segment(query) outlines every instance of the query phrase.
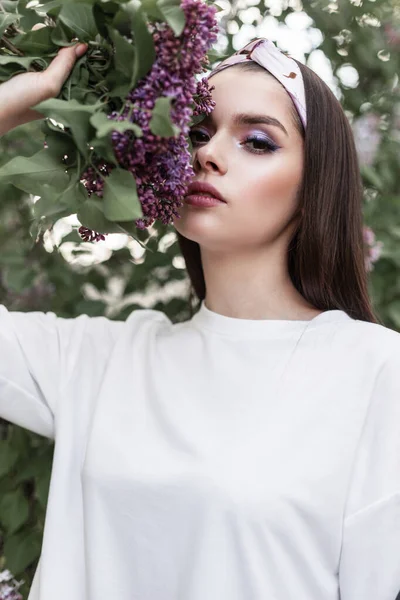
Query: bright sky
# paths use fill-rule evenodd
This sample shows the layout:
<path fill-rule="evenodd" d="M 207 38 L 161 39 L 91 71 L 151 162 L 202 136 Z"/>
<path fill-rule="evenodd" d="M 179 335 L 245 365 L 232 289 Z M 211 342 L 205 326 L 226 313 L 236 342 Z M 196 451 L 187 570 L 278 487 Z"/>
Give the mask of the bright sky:
<path fill-rule="evenodd" d="M 237 51 L 252 39 L 259 37 L 265 37 L 272 40 L 280 48 L 301 62 L 305 63 L 323 79 L 340 100 L 341 93 L 335 81 L 329 60 L 319 47 L 323 40 L 323 35 L 320 30 L 314 27 L 314 22 L 302 9 L 302 4 L 300 0 L 292 0 L 288 2 L 294 11 L 287 16 L 284 22 L 280 22 L 277 18 L 282 12 L 283 0 L 265 0 L 265 4 L 269 6 L 265 11 L 265 16 L 262 15 L 257 5 L 259 0 L 240 0 L 236 3 L 243 25 L 239 28 L 235 21 L 228 21 L 227 26 L 228 33 L 233 34 L 233 44 Z M 343 83 L 349 87 L 355 87 L 358 83 L 358 72 L 350 65 L 343 65 L 337 74 Z M 219 21 L 226 19 L 232 3 L 227 0 L 217 0 L 216 4 L 224 10 L 217 14 Z M 216 50 L 224 52 L 226 48 L 226 36 L 222 32 L 215 46 Z M 305 53 L 311 53 L 306 62 Z"/>

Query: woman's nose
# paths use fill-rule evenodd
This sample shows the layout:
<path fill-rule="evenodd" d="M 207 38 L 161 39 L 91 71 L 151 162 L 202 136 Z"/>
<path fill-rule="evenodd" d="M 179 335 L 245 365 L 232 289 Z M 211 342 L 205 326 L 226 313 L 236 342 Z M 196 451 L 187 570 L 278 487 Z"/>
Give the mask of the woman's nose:
<path fill-rule="evenodd" d="M 226 160 L 221 143 L 218 144 L 214 138 L 196 150 L 195 151 L 193 163 L 193 168 L 196 173 L 200 172 L 201 170 L 205 171 L 225 173 L 227 169 Z"/>

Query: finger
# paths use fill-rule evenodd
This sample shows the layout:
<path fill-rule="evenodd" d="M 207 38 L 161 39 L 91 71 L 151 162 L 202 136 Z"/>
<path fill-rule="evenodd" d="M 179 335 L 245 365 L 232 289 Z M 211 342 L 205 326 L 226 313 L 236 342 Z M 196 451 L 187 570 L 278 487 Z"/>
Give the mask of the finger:
<path fill-rule="evenodd" d="M 57 56 L 52 61 L 45 71 L 43 71 L 43 75 L 46 79 L 52 89 L 60 90 L 72 70 L 77 58 L 76 52 L 76 48 L 79 44 L 74 45 L 76 46 L 64 47 L 59 50 Z"/>

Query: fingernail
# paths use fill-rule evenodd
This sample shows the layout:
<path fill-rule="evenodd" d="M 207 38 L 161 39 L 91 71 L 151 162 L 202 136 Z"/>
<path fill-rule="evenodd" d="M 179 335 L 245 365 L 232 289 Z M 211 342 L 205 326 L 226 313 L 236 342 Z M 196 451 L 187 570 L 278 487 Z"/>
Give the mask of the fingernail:
<path fill-rule="evenodd" d="M 87 48 L 87 44 L 78 44 L 75 48 L 75 53 L 77 57 L 81 57 L 86 52 Z"/>

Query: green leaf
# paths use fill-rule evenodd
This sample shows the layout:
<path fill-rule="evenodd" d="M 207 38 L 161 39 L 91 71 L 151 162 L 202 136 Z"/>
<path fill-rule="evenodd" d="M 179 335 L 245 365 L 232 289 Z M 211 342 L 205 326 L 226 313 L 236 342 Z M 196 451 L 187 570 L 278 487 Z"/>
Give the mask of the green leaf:
<path fill-rule="evenodd" d="M 38 22 L 36 11 L 32 9 L 31 0 L 19 0 L 15 1 L 11 0 L 13 4 L 17 6 L 17 11 L 21 16 L 20 27 L 23 31 L 27 31 L 31 30 L 34 25 Z M 2 5 L 4 6 L 4 1 L 2 1 Z M 43 20 L 41 18 L 41 23 Z M 29 8 L 26 7 L 29 5 Z"/>
<path fill-rule="evenodd" d="M 19 459 L 24 458 L 31 457 L 31 446 L 29 438 L 30 433 L 25 429 L 18 427 L 12 427 L 11 434 L 9 437 L 14 448 L 16 448 L 19 454 Z"/>
<path fill-rule="evenodd" d="M 192 116 L 191 122 L 190 125 L 192 127 L 201 123 L 206 118 L 206 114 L 204 113 L 200 113 L 202 114 Z"/>
<path fill-rule="evenodd" d="M 72 242 L 76 244 L 80 244 L 84 243 L 78 232 L 75 228 L 74 230 L 64 236 L 60 242 L 60 245 L 64 243 L 65 242 Z"/>
<path fill-rule="evenodd" d="M 138 238 L 142 230 L 139 230 L 134 221 L 126 221 L 124 222 L 120 222 L 121 229 L 122 233 L 124 233 L 132 237 L 138 241 L 138 243 L 144 247 L 143 245 Z"/>
<path fill-rule="evenodd" d="M 108 119 L 105 113 L 99 111 L 89 118 L 91 123 L 96 129 L 96 138 L 102 138 L 107 136 L 113 131 L 118 131 L 122 133 L 128 130 L 132 130 L 135 133 L 136 137 L 142 137 L 143 135 L 142 129 L 136 124 L 132 123 L 128 120 L 124 121 L 117 121 Z"/>
<path fill-rule="evenodd" d="M 12 78 L 16 74 L 25 72 L 27 70 L 24 68 L 20 67 L 16 64 L 12 64 L 4 66 L 0 66 L 0 81 L 3 82 L 7 81 Z"/>
<path fill-rule="evenodd" d="M 141 0 L 141 7 L 144 12 L 150 17 L 157 20 L 164 20 L 164 18 L 163 14 L 157 4 L 157 0 Z"/>
<path fill-rule="evenodd" d="M 120 9 L 120 5 L 114 2 L 102 2 L 100 3 L 93 3 L 93 13 L 96 24 L 97 29 L 99 34 L 104 38 L 108 38 L 108 27 L 111 22 L 114 26 L 114 18 Z"/>
<path fill-rule="evenodd" d="M 132 29 L 134 35 L 135 45 L 134 75 L 131 82 L 131 87 L 135 86 L 139 80 L 146 76 L 152 67 L 155 60 L 156 56 L 153 38 L 150 32 L 142 10 L 137 8 L 136 4 L 131 1 L 121 7 L 127 11 L 131 19 Z"/>
<path fill-rule="evenodd" d="M 2 37 L 4 33 L 8 26 L 15 22 L 19 20 L 20 16 L 21 15 L 15 14 L 3 13 L 1 14 L 0 15 L 0 37 Z M 6 9 L 3 6 L 4 10 Z"/>
<path fill-rule="evenodd" d="M 94 40 L 97 34 L 97 28 L 93 13 L 92 4 L 81 3 L 63 2 L 61 11 L 58 16 L 59 20 L 70 29 L 81 42 L 88 42 Z"/>
<path fill-rule="evenodd" d="M 215 7 L 216 11 L 216 13 L 220 12 L 226 9 L 222 8 L 224 7 L 219 6 L 214 2 L 211 3 L 213 4 L 209 3 L 207 3 L 212 5 Z"/>
<path fill-rule="evenodd" d="M 161 97 L 156 100 L 154 108 L 152 112 L 152 117 L 149 124 L 150 129 L 153 134 L 162 137 L 169 137 L 177 135 L 180 133 L 180 129 L 172 123 L 171 116 L 171 103 L 173 99 L 172 97 Z"/>
<path fill-rule="evenodd" d="M 120 99 L 121 103 L 125 102 L 127 97 L 133 86 L 130 81 L 124 80 L 121 78 L 121 74 L 119 72 L 110 70 L 106 76 L 106 85 L 109 90 L 109 96 L 112 98 L 116 98 Z"/>
<path fill-rule="evenodd" d="M 211 49 L 207 52 L 207 56 L 211 64 L 212 63 L 224 60 L 229 57 L 229 54 L 218 52 L 212 49 Z"/>
<path fill-rule="evenodd" d="M 133 45 L 121 35 L 119 34 L 117 30 L 112 27 L 108 27 L 108 34 L 114 45 L 115 49 L 115 53 L 113 59 L 114 68 L 117 74 L 130 83 L 134 79 L 135 63 L 135 49 Z"/>
<path fill-rule="evenodd" d="M 21 68 L 20 70 L 21 72 L 29 69 L 32 62 L 37 61 L 43 69 L 47 68 L 49 63 L 40 56 L 32 56 L 26 57 L 10 55 L 11 56 L 0 56 L 0 65 L 6 65 L 15 64 L 20 66 Z"/>
<path fill-rule="evenodd" d="M 73 35 L 69 28 L 60 21 L 58 21 L 55 26 L 51 31 L 51 40 L 55 45 L 63 47 L 72 45 L 71 43 L 71 39 Z"/>
<path fill-rule="evenodd" d="M 51 473 L 51 464 L 49 464 L 47 471 L 40 474 L 35 480 L 35 494 L 41 506 L 45 509 L 47 505 L 49 489 L 50 485 Z"/>
<path fill-rule="evenodd" d="M 14 477 L 5 477 L 0 480 L 0 498 L 3 496 L 1 495 L 11 492 L 15 489 L 15 482 Z"/>
<path fill-rule="evenodd" d="M 71 214 L 76 214 L 82 204 L 87 201 L 88 197 L 86 188 L 83 184 L 78 178 L 78 172 L 76 171 L 73 182 L 57 199 L 61 206 L 63 203 L 71 212 Z"/>
<path fill-rule="evenodd" d="M 25 261 L 25 253 L 23 249 L 19 247 L 15 247 L 15 245 L 10 244 L 10 247 L 2 250 L 1 257 L 1 264 L 5 266 L 10 266 L 14 268 L 23 266 Z M 14 443 L 12 443 L 12 446 L 15 447 Z"/>
<path fill-rule="evenodd" d="M 25 265 L 22 265 L 18 267 L 8 268 L 3 271 L 3 275 L 6 286 L 12 290 L 16 293 L 21 294 L 25 290 L 32 286 L 34 282 L 35 276 L 36 276 L 32 269 Z"/>
<path fill-rule="evenodd" d="M 115 155 L 113 147 L 111 138 L 104 137 L 99 139 L 95 138 L 90 141 L 90 145 L 91 145 L 98 156 L 117 166 L 118 166 L 118 162 Z"/>
<path fill-rule="evenodd" d="M 64 3 L 64 0 L 51 0 L 51 1 L 39 3 L 39 6 L 34 6 L 33 9 L 40 17 L 44 13 L 53 17 L 57 16 Z"/>
<path fill-rule="evenodd" d="M 128 12 L 123 9 L 121 9 L 121 5 L 119 3 L 118 9 L 113 18 L 112 23 L 113 28 L 117 30 L 121 35 L 130 36 L 131 34 L 131 23 Z M 105 6 L 106 6 L 110 3 L 102 4 L 103 11 Z"/>
<path fill-rule="evenodd" d="M 66 169 L 77 161 L 78 153 L 75 143 L 69 131 L 62 131 L 59 127 L 54 125 L 50 120 L 43 120 L 40 126 L 42 131 L 45 135 L 45 141 L 48 146 L 49 153 L 60 161 L 64 159 L 65 170 Z"/>
<path fill-rule="evenodd" d="M 387 306 L 387 313 L 388 315 L 392 320 L 397 328 L 400 328 L 400 300 L 396 300 L 392 302 Z"/>
<path fill-rule="evenodd" d="M 20 3 L 15 1 L 16 0 L 2 0 L 1 4 L 4 10 L 9 13 L 18 13 Z"/>
<path fill-rule="evenodd" d="M 366 164 L 362 164 L 360 168 L 363 179 L 370 185 L 378 190 L 383 190 L 384 186 L 382 180 L 380 176 L 374 168 Z"/>
<path fill-rule="evenodd" d="M 84 185 L 75 178 L 68 188 L 61 193 L 54 190 L 50 190 L 43 194 L 35 203 L 33 209 L 36 220 L 42 217 L 54 217 L 61 218 L 72 214 L 76 214 L 80 206 L 87 198 L 87 194 Z"/>
<path fill-rule="evenodd" d="M 67 187 L 69 180 L 68 176 L 65 172 L 65 166 L 45 148 L 31 157 L 26 158 L 21 156 L 16 157 L 4 165 L 0 169 L 0 181 L 11 183 L 17 188 L 29 193 L 36 195 L 40 195 L 43 190 L 43 186 L 49 186 L 61 191 Z"/>
<path fill-rule="evenodd" d="M 173 30 L 177 37 L 181 35 L 185 27 L 186 22 L 185 15 L 180 5 L 180 0 L 158 0 L 157 4 L 163 16 L 168 24 Z"/>
<path fill-rule="evenodd" d="M 5 477 L 3 476 L 8 475 L 15 465 L 19 457 L 19 454 L 16 448 L 13 447 L 8 440 L 0 440 L 0 478 Z"/>
<path fill-rule="evenodd" d="M 141 11 L 137 11 L 132 23 L 136 46 L 134 72 L 134 76 L 132 80 L 132 87 L 150 72 L 156 58 L 155 48 L 153 38 L 150 32 L 149 32 L 147 24 Z"/>
<path fill-rule="evenodd" d="M 13 38 L 13 45 L 23 52 L 26 52 L 30 54 L 34 53 L 38 55 L 44 55 L 56 51 L 57 47 L 52 40 L 52 28 L 47 27 L 23 33 Z"/>
<path fill-rule="evenodd" d="M 87 104 L 86 99 L 88 94 L 92 93 L 92 89 L 89 89 L 89 79 L 90 79 L 85 56 L 81 57 L 83 58 L 77 60 L 72 70 L 61 91 L 60 99 L 71 100 L 75 100 L 81 104 Z"/>
<path fill-rule="evenodd" d="M 129 171 L 117 168 L 112 171 L 110 175 L 104 179 L 104 189 L 103 200 L 104 214 L 107 219 L 111 221 L 129 221 L 143 217 L 143 211 L 138 197 L 136 183 L 133 175 Z"/>
<path fill-rule="evenodd" d="M 91 105 L 81 104 L 73 99 L 68 101 L 54 98 L 38 103 L 33 108 L 44 115 L 70 128 L 81 154 L 87 159 L 89 154 L 88 141 L 92 138 L 94 133 L 92 125 L 90 123 L 90 117 L 99 107 L 103 105 L 102 103 L 90 104 Z"/>
<path fill-rule="evenodd" d="M 104 214 L 102 201 L 95 195 L 91 195 L 93 196 L 81 206 L 77 214 L 78 219 L 82 225 L 100 233 L 123 233 L 123 230 L 117 224 L 110 221 L 106 218 Z"/>
<path fill-rule="evenodd" d="M 29 514 L 29 504 L 25 497 L 21 488 L 17 488 L 15 491 L 5 494 L 0 497 L 0 518 L 1 522 L 6 529 L 8 534 L 12 534 L 16 531 L 28 520 Z"/>
<path fill-rule="evenodd" d="M 54 446 L 52 447 L 45 445 L 40 450 L 40 451 L 30 456 L 21 466 L 20 464 L 14 479 L 17 485 L 29 480 L 35 478 L 39 478 L 43 475 L 51 471 L 51 468 L 54 451 Z"/>
<path fill-rule="evenodd" d="M 5 556 L 7 557 L 6 564 L 7 568 L 16 576 L 22 574 L 26 568 L 36 561 L 39 557 L 41 548 L 41 534 L 38 532 L 30 529 L 27 531 L 21 531 L 10 536 L 5 539 L 3 551 Z"/>
<path fill-rule="evenodd" d="M 40 453 L 36 453 L 32 456 L 21 466 L 19 466 L 15 479 L 16 483 L 20 484 L 26 481 L 34 478 L 35 482 L 35 495 L 43 509 L 46 508 L 51 474 L 51 468 L 54 451 L 54 447 L 44 446 L 40 449 Z"/>

